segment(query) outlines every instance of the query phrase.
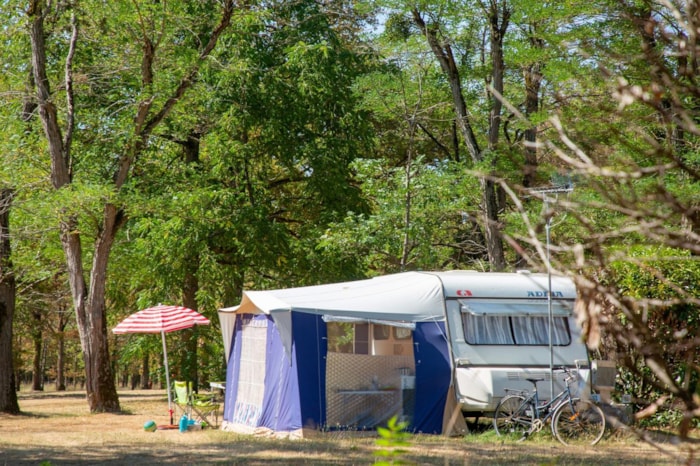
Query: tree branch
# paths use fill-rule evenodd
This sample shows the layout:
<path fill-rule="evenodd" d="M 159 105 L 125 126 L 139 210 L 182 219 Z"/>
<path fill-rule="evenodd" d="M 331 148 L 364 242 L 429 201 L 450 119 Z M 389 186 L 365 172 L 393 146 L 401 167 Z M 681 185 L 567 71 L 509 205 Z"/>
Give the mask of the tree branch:
<path fill-rule="evenodd" d="M 69 176 L 72 180 L 72 159 L 70 156 L 70 151 L 75 124 L 74 90 L 73 85 L 73 71 L 72 67 L 75 54 L 78 32 L 77 20 L 74 12 L 71 16 L 71 38 L 69 44 L 69 51 L 66 59 L 65 68 L 65 80 L 67 107 L 66 112 L 66 133 L 63 143 L 64 151 L 66 159 L 65 162 L 68 168 Z"/>

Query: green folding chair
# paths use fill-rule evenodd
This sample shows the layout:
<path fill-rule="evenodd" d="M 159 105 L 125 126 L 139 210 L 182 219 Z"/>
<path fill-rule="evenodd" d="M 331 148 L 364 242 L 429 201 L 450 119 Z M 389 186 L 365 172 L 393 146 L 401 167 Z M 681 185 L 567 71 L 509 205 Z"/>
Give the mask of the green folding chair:
<path fill-rule="evenodd" d="M 188 418 L 200 422 L 203 426 L 218 427 L 219 403 L 215 401 L 215 394 L 199 394 L 194 392 L 192 388 L 192 382 L 186 381 L 175 381 L 173 385 L 174 398 L 174 402 L 181 412 L 178 416 L 179 418 L 182 414 L 186 414 Z"/>

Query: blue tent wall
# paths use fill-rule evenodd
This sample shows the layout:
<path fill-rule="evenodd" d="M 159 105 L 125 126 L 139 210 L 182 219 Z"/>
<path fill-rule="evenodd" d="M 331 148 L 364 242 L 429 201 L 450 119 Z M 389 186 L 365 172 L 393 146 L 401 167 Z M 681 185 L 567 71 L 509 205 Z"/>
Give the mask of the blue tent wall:
<path fill-rule="evenodd" d="M 445 326 L 443 322 L 426 322 L 417 324 L 413 333 L 415 366 L 415 397 L 416 401 L 413 419 L 409 431 L 431 434 L 442 434 L 444 410 L 451 379 L 451 368 Z"/>
<path fill-rule="evenodd" d="M 297 368 L 299 383 L 301 418 L 304 428 L 317 428 L 326 424 L 326 373 L 327 335 L 327 327 L 321 316 L 294 312 L 292 318 L 294 347 L 296 348 L 296 360 L 300 362 Z"/>
<path fill-rule="evenodd" d="M 291 364 L 284 349 L 277 327 L 273 325 L 268 325 L 268 342 L 263 409 L 260 425 L 276 431 L 293 431 L 304 427 L 315 428 L 325 423 L 325 380 L 326 326 L 321 316 L 292 312 L 293 341 L 292 345 Z"/>

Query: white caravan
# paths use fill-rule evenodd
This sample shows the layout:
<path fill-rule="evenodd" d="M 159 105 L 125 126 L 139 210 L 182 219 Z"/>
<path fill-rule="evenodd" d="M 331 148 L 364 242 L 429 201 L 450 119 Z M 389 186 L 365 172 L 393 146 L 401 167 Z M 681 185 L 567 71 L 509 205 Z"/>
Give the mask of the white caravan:
<path fill-rule="evenodd" d="M 589 386 L 588 353 L 574 315 L 576 292 L 573 282 L 568 278 L 557 276 L 550 277 L 546 274 L 536 274 L 523 271 L 516 273 L 474 273 L 456 271 L 435 273 L 442 279 L 448 335 L 454 367 L 454 382 L 457 399 L 465 413 L 476 415 L 493 411 L 507 389 L 532 390 L 532 384 L 525 379 L 532 378 L 545 379 L 537 384 L 541 399 L 550 399 L 552 386 L 550 367 L 579 368 L 580 382 L 575 391 Z M 557 394 L 564 386 L 564 374 L 554 371 L 554 389 Z"/>

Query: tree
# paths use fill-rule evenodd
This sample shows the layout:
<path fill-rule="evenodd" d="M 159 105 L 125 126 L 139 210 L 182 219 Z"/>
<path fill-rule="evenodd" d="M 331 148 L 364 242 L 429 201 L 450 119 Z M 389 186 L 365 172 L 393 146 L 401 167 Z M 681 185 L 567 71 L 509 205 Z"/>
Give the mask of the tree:
<path fill-rule="evenodd" d="M 449 32 L 445 30 L 440 19 L 443 13 L 439 7 L 435 13 L 423 10 L 419 7 L 412 7 L 411 14 L 414 22 L 421 31 L 440 66 L 449 84 L 452 97 L 457 124 L 473 163 L 481 168 L 486 157 L 473 129 L 473 118 L 468 111 L 457 59 L 454 54 Z M 491 65 L 490 85 L 497 94 L 491 97 L 491 105 L 489 117 L 487 148 L 493 153 L 496 147 L 501 128 L 501 114 L 502 104 L 499 95 L 503 94 L 504 65 L 503 60 L 503 43 L 511 13 L 508 2 L 493 0 L 481 5 L 488 19 Z M 502 270 L 506 265 L 499 222 L 499 206 L 494 179 L 487 162 L 486 172 L 480 175 L 484 219 L 483 227 L 491 268 L 495 271 Z"/>
<path fill-rule="evenodd" d="M 13 190 L 7 187 L 0 186 L 0 412 L 19 414 L 19 406 L 17 398 L 13 362 L 13 318 L 15 306 L 15 295 L 16 289 L 14 273 L 11 258 L 11 250 L 9 228 L 10 210 L 13 194 Z"/>
<path fill-rule="evenodd" d="M 469 214 L 462 209 L 468 201 L 478 202 L 479 181 L 466 182 L 463 178 L 463 167 L 456 163 L 426 165 L 424 160 L 418 157 L 407 175 L 407 168 L 388 165 L 383 161 L 364 160 L 356 162 L 357 178 L 362 184 L 363 193 L 375 207 L 371 213 L 348 213 L 344 220 L 330 224 L 324 233 L 319 249 L 328 259 L 343 263 L 358 262 L 357 267 L 370 276 L 409 270 L 458 269 L 479 267 L 479 260 L 487 260 L 482 243 L 472 240 L 478 236 L 478 227 L 473 224 Z M 406 197 L 411 199 L 410 222 L 406 222 Z M 396 233 L 405 231 L 406 242 L 401 240 L 404 236 Z M 408 176 L 411 180 L 410 184 L 406 182 Z"/>
<path fill-rule="evenodd" d="M 542 142 L 542 148 L 557 159 L 558 166 L 570 170 L 577 183 L 575 196 L 556 205 L 566 216 L 561 233 L 553 242 L 554 268 L 564 274 L 568 268 L 580 291 L 578 314 L 587 331 L 589 347 L 618 362 L 626 389 L 633 389 L 638 405 L 646 407 L 637 417 L 651 416 L 658 409 L 672 407 L 678 412 L 677 436 L 683 441 L 687 440 L 700 412 L 697 384 L 699 378 L 697 324 L 700 313 L 700 296 L 696 284 L 700 278 L 695 256 L 700 252 L 698 205 L 700 189 L 700 161 L 697 150 L 700 133 L 698 126 L 698 55 L 700 48 L 694 31 L 698 29 L 697 1 L 680 7 L 667 2 L 606 3 L 606 13 L 582 24 L 587 28 L 595 26 L 598 33 L 576 44 L 599 69 L 599 76 L 591 75 L 569 91 L 577 96 L 597 95 L 605 88 L 607 98 L 588 99 L 573 98 L 549 121 L 558 134 Z M 537 244 L 536 229 L 531 228 L 530 244 Z M 579 117 L 582 104 L 588 111 L 585 121 Z M 650 438 L 640 429 L 636 432 L 643 438 Z M 689 445 L 691 458 L 696 449 Z"/>
<path fill-rule="evenodd" d="M 248 13 L 244 21 L 234 21 L 220 39 L 225 46 L 201 69 L 200 78 L 157 132 L 160 153 L 148 153 L 140 166 L 140 177 L 129 194 L 132 215 L 116 238 L 108 294 L 116 309 L 128 309 L 161 301 L 181 300 L 211 317 L 213 327 L 196 330 L 215 335 L 218 320 L 212 310 L 240 299 L 243 284 L 304 283 L 338 277 L 336 273 L 351 273 L 347 267 L 339 272 L 321 260 L 315 249 L 325 225 L 350 210 L 360 210 L 364 207 L 354 182 L 351 162 L 370 145 L 369 126 L 352 87 L 357 76 L 373 65 L 373 55 L 366 53 L 352 31 L 352 14 L 344 8 L 311 1 L 270 2 Z M 222 378 L 222 358 L 218 338 L 188 340 L 198 344 L 197 375 L 202 381 Z M 180 337 L 170 348 L 171 369 L 193 381 L 193 349 Z M 137 356 L 134 350 L 124 352 L 122 362 Z"/>
<path fill-rule="evenodd" d="M 187 90 L 191 88 L 204 61 L 214 49 L 220 36 L 229 24 L 234 11 L 234 1 L 222 2 L 219 20 L 211 25 L 209 37 L 187 56 L 191 61 L 180 64 L 164 63 L 181 69 L 171 74 L 161 68 L 157 57 L 177 42 L 177 35 L 188 29 L 170 25 L 168 6 L 134 2 L 132 11 L 120 2 L 113 5 L 115 16 L 104 15 L 102 4 L 92 6 L 56 5 L 37 0 L 31 2 L 27 12 L 36 100 L 51 162 L 51 182 L 57 193 L 66 193 L 80 186 L 79 181 L 98 180 L 93 173 L 76 178 L 96 147 L 90 147 L 90 136 L 75 139 L 86 128 L 95 128 L 95 133 L 112 138 L 120 123 L 127 134 L 116 138 L 111 149 L 105 152 L 109 157 L 101 162 L 105 173 L 102 197 L 96 204 L 101 213 L 95 216 L 93 233 L 92 264 L 86 276 L 82 238 L 89 235 L 79 227 L 79 215 L 63 207 L 60 217 L 60 235 L 68 267 L 70 285 L 85 363 L 87 396 L 91 412 L 120 410 L 111 366 L 107 337 L 105 291 L 109 257 L 116 234 L 127 219 L 126 207 L 118 200 L 119 193 L 125 188 L 139 158 L 149 147 L 154 131 L 172 111 Z M 101 58 L 112 58 L 115 51 L 125 63 L 134 62 L 134 50 L 140 50 L 139 75 L 129 75 L 129 68 L 119 70 L 129 87 L 115 89 L 96 80 Z M 130 124 L 122 112 L 115 116 L 93 114 L 93 119 L 78 123 L 77 103 L 86 105 L 89 99 L 122 105 L 115 97 L 132 103 L 126 107 L 133 111 Z M 133 34 L 134 43 L 125 48 L 105 40 L 123 40 L 119 28 Z M 58 81 L 53 58 L 54 50 L 62 55 L 63 78 Z M 92 39 L 103 48 L 87 49 Z M 129 93 L 119 97 L 111 94 L 116 91 Z M 57 32 L 65 27 L 70 32 L 66 35 Z M 88 95 L 94 91 L 100 99 Z M 61 94 L 65 100 L 62 106 L 59 100 Z M 81 52 L 79 45 L 87 47 Z"/>

